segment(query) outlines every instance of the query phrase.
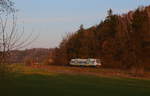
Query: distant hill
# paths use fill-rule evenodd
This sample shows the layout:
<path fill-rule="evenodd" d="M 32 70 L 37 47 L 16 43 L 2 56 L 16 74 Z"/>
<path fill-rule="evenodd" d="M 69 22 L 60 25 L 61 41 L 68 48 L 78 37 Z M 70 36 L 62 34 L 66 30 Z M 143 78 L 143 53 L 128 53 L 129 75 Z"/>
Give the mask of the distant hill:
<path fill-rule="evenodd" d="M 38 63 L 42 63 L 46 60 L 50 58 L 51 58 L 52 51 L 53 49 L 38 48 L 34 48 L 34 49 L 18 50 L 11 51 L 10 58 L 10 62 L 13 63 L 23 63 L 29 60 L 32 60 Z"/>

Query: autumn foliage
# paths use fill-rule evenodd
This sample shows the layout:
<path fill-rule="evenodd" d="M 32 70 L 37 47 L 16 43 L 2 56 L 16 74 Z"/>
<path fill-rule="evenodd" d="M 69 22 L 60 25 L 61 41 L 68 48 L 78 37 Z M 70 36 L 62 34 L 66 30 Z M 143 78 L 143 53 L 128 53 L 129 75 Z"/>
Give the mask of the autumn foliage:
<path fill-rule="evenodd" d="M 131 11 L 126 14 L 118 15 L 112 13 L 114 12 L 110 9 L 108 12 L 108 16 L 102 21 L 97 25 L 90 28 L 86 29 L 81 25 L 79 30 L 78 31 L 71 34 L 67 34 L 67 35 L 63 40 L 58 48 L 57 47 L 53 53 L 53 56 L 54 64 L 64 65 L 68 65 L 70 60 L 73 58 L 98 58 L 102 59 L 103 67 L 118 68 L 129 69 L 127 68 L 146 69 L 150 68 L 149 60 L 150 54 L 150 6 L 147 7 L 140 7 L 137 9 L 133 11 Z"/>

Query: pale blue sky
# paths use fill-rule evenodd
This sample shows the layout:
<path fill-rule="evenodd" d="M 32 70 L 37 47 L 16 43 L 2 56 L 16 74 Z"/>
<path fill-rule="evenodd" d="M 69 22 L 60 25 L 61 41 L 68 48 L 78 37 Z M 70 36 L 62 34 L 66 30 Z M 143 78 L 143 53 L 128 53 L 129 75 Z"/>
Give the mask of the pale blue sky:
<path fill-rule="evenodd" d="M 85 28 L 89 27 L 93 25 L 99 24 L 100 21 L 103 20 L 106 15 L 109 8 L 112 8 L 114 11 L 114 13 L 119 13 L 117 14 L 129 12 L 127 11 L 130 10 L 137 8 L 138 6 L 145 5 L 150 5 L 150 0 L 14 0 L 16 4 L 17 9 L 19 9 L 18 16 L 18 23 L 19 25 L 23 25 L 25 29 L 25 32 L 30 34 L 32 31 L 34 35 L 40 34 L 39 38 L 28 48 L 32 48 L 38 47 L 47 48 L 54 47 L 58 46 L 63 37 L 68 32 L 74 32 L 78 29 L 81 24 L 85 24 L 84 25 Z M 21 31 L 21 27 L 19 27 L 20 29 Z"/>

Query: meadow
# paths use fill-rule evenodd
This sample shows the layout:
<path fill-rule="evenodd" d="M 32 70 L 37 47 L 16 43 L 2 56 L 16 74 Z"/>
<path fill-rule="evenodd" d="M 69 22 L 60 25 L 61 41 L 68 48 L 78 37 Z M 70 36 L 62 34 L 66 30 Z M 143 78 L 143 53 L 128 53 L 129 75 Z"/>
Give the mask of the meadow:
<path fill-rule="evenodd" d="M 41 69 L 27 68 L 22 68 L 25 70 L 21 72 L 18 71 L 17 75 L 14 76 L 13 79 L 0 82 L 0 96 L 149 96 L 150 94 L 150 80 L 142 79 L 125 78 L 119 77 L 109 77 L 97 76 L 85 74 L 68 74 L 56 72 L 52 72 Z"/>

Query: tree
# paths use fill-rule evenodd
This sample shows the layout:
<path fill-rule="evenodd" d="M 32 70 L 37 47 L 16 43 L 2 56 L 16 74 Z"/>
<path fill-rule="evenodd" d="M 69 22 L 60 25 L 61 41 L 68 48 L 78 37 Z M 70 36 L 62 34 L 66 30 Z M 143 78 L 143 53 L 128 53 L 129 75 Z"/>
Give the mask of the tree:
<path fill-rule="evenodd" d="M 24 47 L 31 43 L 34 39 L 30 41 L 28 40 L 30 40 L 32 35 L 27 37 L 24 37 L 24 28 L 23 31 L 19 32 L 17 29 L 17 21 L 15 13 L 17 12 L 16 8 L 14 7 L 14 3 L 12 1 L 8 0 L 0 0 L 0 79 L 5 77 L 5 75 L 6 77 L 8 72 L 9 74 L 10 68 L 8 65 L 9 63 L 9 58 L 11 50 L 19 49 Z"/>
<path fill-rule="evenodd" d="M 100 22 L 100 24 L 87 29 L 83 29 L 83 25 L 80 26 L 79 30 L 74 33 L 63 40 L 58 49 L 57 54 L 61 59 L 68 63 L 70 59 L 75 58 L 102 58 L 103 64 L 101 64 L 105 67 L 113 67 L 117 68 L 130 69 L 134 68 L 138 71 L 147 67 L 145 65 L 145 60 L 148 59 L 149 61 L 150 47 L 150 26 L 149 28 L 150 22 L 150 6 L 146 7 L 141 7 L 134 11 L 130 11 L 129 13 L 121 15 L 114 15 L 112 9 L 108 10 L 108 15 L 105 19 L 104 21 Z M 149 66 L 149 62 L 147 62 L 147 66 Z"/>
<path fill-rule="evenodd" d="M 11 42 L 11 38 L 14 36 L 12 35 L 14 32 L 14 26 L 15 28 L 14 17 L 13 20 L 13 26 L 11 34 L 10 33 L 8 37 L 8 33 L 7 35 L 6 30 L 8 19 L 8 15 L 15 12 L 14 5 L 14 3 L 8 0 L 0 0 L 0 79 L 4 78 L 8 71 L 8 67 L 6 67 L 6 56 L 8 55 L 7 51 L 8 53 L 9 48 L 8 48 L 10 44 L 7 44 Z"/>

